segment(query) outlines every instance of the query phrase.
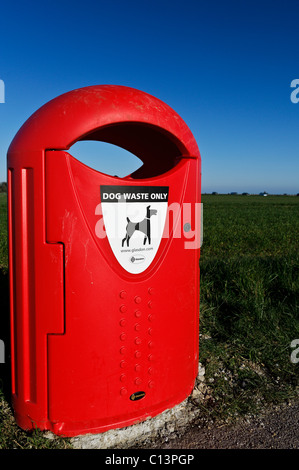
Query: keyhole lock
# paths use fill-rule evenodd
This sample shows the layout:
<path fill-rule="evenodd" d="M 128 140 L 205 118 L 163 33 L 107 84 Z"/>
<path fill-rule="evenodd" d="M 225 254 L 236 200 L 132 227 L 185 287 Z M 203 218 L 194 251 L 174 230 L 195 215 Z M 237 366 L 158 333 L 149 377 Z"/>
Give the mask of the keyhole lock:
<path fill-rule="evenodd" d="M 186 232 L 189 232 L 191 229 L 191 224 L 189 223 L 185 223 L 183 229 L 184 227 L 184 231 Z"/>

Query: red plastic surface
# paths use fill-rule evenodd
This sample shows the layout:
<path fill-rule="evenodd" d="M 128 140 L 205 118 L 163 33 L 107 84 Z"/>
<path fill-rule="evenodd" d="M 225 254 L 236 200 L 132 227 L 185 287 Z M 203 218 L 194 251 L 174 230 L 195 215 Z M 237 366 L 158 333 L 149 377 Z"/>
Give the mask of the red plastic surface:
<path fill-rule="evenodd" d="M 95 86 L 72 91 L 53 100 L 36 112 L 22 127 L 11 144 L 8 154 L 9 218 L 9 255 L 11 300 L 12 378 L 13 405 L 17 422 L 23 429 L 48 429 L 59 435 L 72 436 L 89 432 L 98 432 L 129 425 L 155 415 L 183 401 L 192 391 L 197 371 L 198 357 L 199 297 L 199 247 L 186 250 L 184 237 L 176 238 L 172 232 L 162 240 L 153 262 L 143 273 L 132 274 L 123 269 L 114 255 L 107 239 L 96 237 L 95 227 L 100 217 L 95 209 L 100 204 L 100 185 L 169 186 L 168 204 L 200 203 L 200 156 L 195 140 L 186 124 L 173 110 L 156 98 L 131 88 L 112 86 Z M 145 165 L 133 175 L 121 179 L 102 174 L 82 164 L 65 151 L 76 141 L 86 138 L 118 144 L 136 154 Z M 141 399 L 132 401 L 132 395 L 142 391 Z M 183 225 L 178 212 L 173 223 Z M 170 221 L 171 214 L 167 213 L 166 227 Z"/>

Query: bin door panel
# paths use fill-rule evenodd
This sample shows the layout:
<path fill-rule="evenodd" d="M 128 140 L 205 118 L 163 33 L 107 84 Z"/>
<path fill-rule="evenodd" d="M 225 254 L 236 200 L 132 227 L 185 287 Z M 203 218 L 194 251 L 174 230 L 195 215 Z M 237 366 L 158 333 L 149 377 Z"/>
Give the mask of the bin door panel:
<path fill-rule="evenodd" d="M 60 151 L 47 151 L 45 171 L 46 179 L 46 242 L 62 244 L 64 252 L 65 318 L 63 334 L 48 334 L 48 378 L 49 416 L 54 432 L 66 435 L 109 429 L 131 424 L 138 420 L 154 415 L 180 402 L 190 394 L 196 374 L 198 347 L 198 296 L 199 282 L 198 249 L 184 249 L 184 237 L 175 237 L 172 228 L 169 236 L 162 238 L 154 260 L 146 270 L 136 275 L 125 270 L 118 261 L 107 238 L 99 238 L 96 233 L 96 226 L 100 219 L 98 207 L 101 202 L 100 185 L 118 185 L 120 180 L 94 171 L 76 160 L 67 153 Z M 180 206 L 196 199 L 198 184 L 189 168 L 197 162 L 191 160 L 184 163 L 165 176 L 147 181 L 145 185 L 169 187 L 168 207 L 175 203 Z M 171 215 L 175 227 L 183 225 L 180 210 Z M 139 185 L 143 182 L 121 180 L 122 184 Z M 170 217 L 168 211 L 165 224 L 166 229 Z"/>

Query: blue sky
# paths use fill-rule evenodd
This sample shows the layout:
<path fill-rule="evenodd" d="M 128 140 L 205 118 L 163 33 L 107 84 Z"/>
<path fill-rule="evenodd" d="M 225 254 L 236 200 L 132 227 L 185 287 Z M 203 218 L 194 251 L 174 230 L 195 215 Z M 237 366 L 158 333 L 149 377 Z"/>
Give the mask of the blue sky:
<path fill-rule="evenodd" d="M 9 144 L 20 127 L 33 112 L 49 100 L 72 89 L 98 84 L 113 84 L 131 86 L 158 97 L 178 112 L 190 128 L 198 144 L 202 157 L 202 192 L 240 192 L 299 193 L 299 105 L 291 102 L 291 81 L 299 78 L 299 0 L 290 0 L 162 1 L 62 1 L 16 1 L 0 5 L 0 78 L 5 82 L 5 103 L 0 103 L 0 181 L 6 180 L 6 155 Z M 137 158 L 108 145 L 79 143 L 70 152 L 85 163 L 105 172 L 124 175 L 139 167 Z"/>

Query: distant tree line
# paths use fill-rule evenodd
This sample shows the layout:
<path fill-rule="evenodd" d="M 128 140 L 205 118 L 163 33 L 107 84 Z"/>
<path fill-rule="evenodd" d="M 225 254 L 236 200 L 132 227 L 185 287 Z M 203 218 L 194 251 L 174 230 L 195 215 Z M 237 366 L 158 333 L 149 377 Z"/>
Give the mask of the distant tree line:
<path fill-rule="evenodd" d="M 7 182 L 4 182 L 0 183 L 0 193 L 4 193 L 7 192 Z M 215 191 L 214 191 L 210 194 L 214 195 L 218 195 L 219 193 Z M 230 192 L 232 193 L 227 193 L 233 195 L 239 194 L 236 192 Z M 249 193 L 245 192 L 243 192 L 242 195 L 249 195 Z M 266 195 L 269 193 L 263 192 L 265 193 L 260 193 L 260 195 Z M 299 196 L 299 193 L 297 193 L 297 196 Z M 287 195 L 285 192 L 284 195 Z"/>
<path fill-rule="evenodd" d="M 270 194 L 265 191 L 258 194 L 251 194 L 247 192 L 243 192 L 239 194 L 240 193 L 235 192 L 225 193 L 219 193 L 215 191 L 211 192 L 213 193 L 202 193 L 205 194 L 209 194 L 216 195 L 220 194 L 225 195 L 241 195 L 246 196 L 253 195 L 268 196 L 266 195 Z M 290 195 L 291 196 L 295 194 L 290 194 L 284 193 L 282 194 L 271 194 L 274 195 L 282 195 L 286 196 Z M 299 196 L 299 193 L 297 193 L 296 196 Z"/>

